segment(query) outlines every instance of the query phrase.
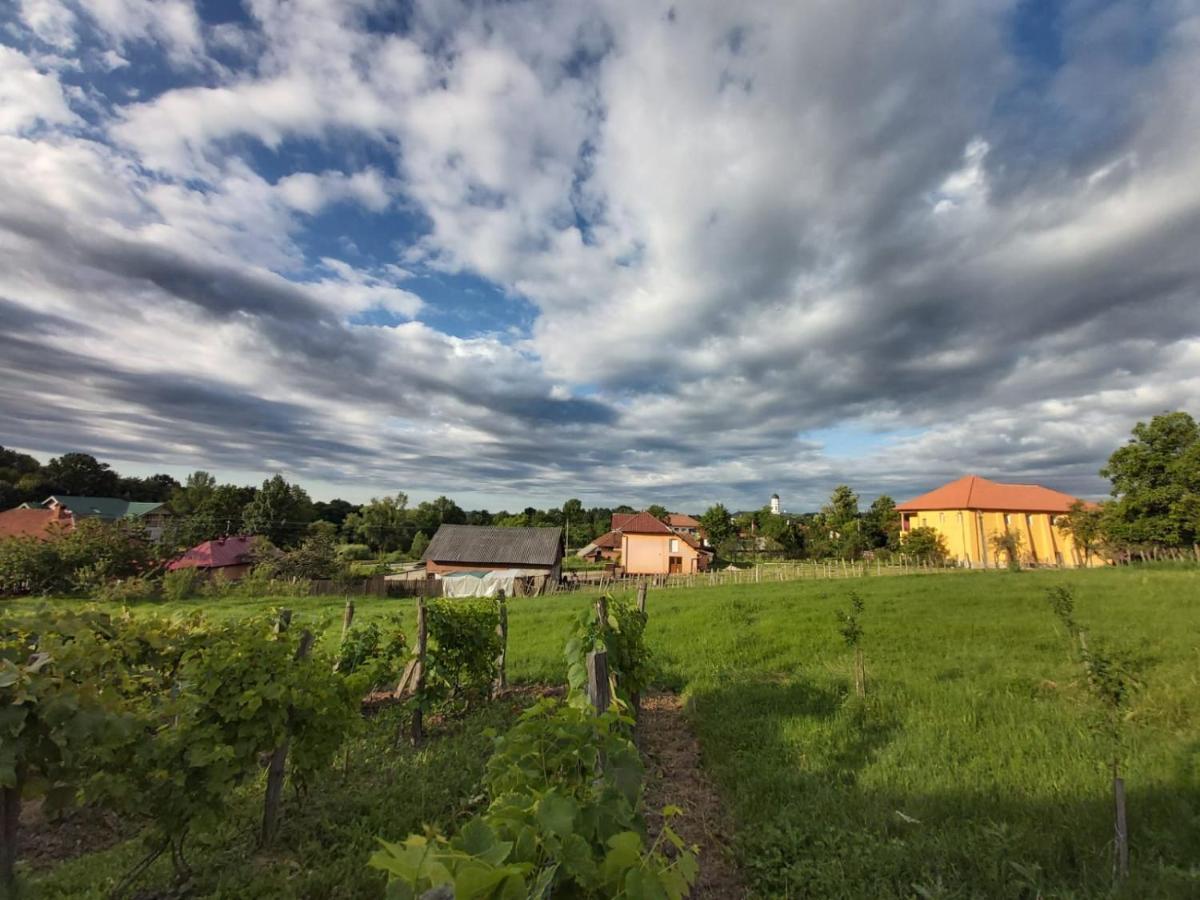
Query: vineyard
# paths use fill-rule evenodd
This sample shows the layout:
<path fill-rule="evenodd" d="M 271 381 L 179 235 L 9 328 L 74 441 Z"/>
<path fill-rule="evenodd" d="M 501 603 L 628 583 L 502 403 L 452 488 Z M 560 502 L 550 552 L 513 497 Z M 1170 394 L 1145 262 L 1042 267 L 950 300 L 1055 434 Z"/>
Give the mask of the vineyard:
<path fill-rule="evenodd" d="M 360 599 L 351 623 L 333 598 L 287 598 L 290 619 L 268 601 L 87 607 L 76 601 L 14 603 L 5 617 L 0 683 L 5 709 L 3 756 L 6 828 L 20 826 L 17 882 L 33 897 L 160 896 L 173 889 L 195 896 L 416 897 L 452 883 L 460 896 L 681 896 L 726 841 L 750 891 L 759 896 L 1029 897 L 1053 896 L 1191 897 L 1200 893 L 1200 603 L 1200 572 L 1183 565 L 1110 571 L 993 573 L 782 582 L 651 591 L 643 614 L 630 593 L 600 605 L 588 596 L 513 598 L 502 608 L 493 602 Z M 690 810 L 667 807 L 664 829 L 645 807 L 636 709 L 647 690 L 678 690 L 736 833 L 695 849 L 671 830 Z M 1113 819 L 1114 762 L 1126 796 L 1128 873 L 1124 878 Z M 56 831 L 85 835 L 74 848 L 43 847 Z"/>

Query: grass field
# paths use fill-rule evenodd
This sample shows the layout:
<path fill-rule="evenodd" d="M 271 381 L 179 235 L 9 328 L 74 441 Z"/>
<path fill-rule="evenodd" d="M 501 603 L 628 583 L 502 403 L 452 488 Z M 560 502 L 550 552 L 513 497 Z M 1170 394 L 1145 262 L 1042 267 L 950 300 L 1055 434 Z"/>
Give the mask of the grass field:
<path fill-rule="evenodd" d="M 661 684 L 684 691 L 706 763 L 734 817 L 736 855 L 757 895 L 787 897 L 1098 897 L 1111 895 L 1111 803 L 1105 744 L 1092 726 L 1097 717 L 1044 596 L 1047 587 L 1067 583 L 1076 589 L 1078 616 L 1094 640 L 1110 639 L 1137 654 L 1144 682 L 1130 713 L 1124 771 L 1128 789 L 1133 874 L 1120 897 L 1200 897 L 1200 570 L 1134 568 L 1079 572 L 977 572 L 652 591 L 648 640 L 658 659 Z M 562 637 L 572 616 L 590 598 L 570 596 L 510 600 L 510 679 L 560 681 Z M 402 837 L 421 817 L 401 790 L 389 818 L 351 804 L 329 806 L 316 820 L 292 821 L 297 841 L 325 821 L 336 845 L 349 830 L 339 872 L 363 860 L 366 834 Z M 865 702 L 851 696 L 850 655 L 837 632 L 834 610 L 846 607 L 851 589 L 862 595 L 869 691 Z M 302 621 L 338 620 L 342 602 L 331 598 L 282 599 Z M 361 600 L 359 621 L 399 611 L 411 619 L 413 600 Z M 226 600 L 205 605 L 213 616 L 234 617 L 263 609 L 270 601 Z M 67 896 L 64 877 L 87 866 L 86 856 L 42 880 L 46 896 Z M 315 878 L 286 896 L 354 896 Z M 454 768 L 451 782 L 465 790 L 463 768 L 430 762 L 434 779 Z M 442 822 L 453 815 L 455 801 L 447 796 L 427 817 Z M 327 840 L 318 855 L 331 866 L 336 853 Z M 218 894 L 248 897 L 228 882 Z M 136 610 L 160 612 L 180 608 L 160 605 Z"/>

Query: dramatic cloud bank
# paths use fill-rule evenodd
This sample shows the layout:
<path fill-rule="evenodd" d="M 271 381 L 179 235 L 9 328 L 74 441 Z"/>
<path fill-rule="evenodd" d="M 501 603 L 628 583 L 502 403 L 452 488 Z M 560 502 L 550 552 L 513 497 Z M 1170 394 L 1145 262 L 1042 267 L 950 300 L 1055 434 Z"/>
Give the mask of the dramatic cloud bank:
<path fill-rule="evenodd" d="M 696 507 L 719 499 L 744 508 L 778 490 L 793 510 L 815 506 L 836 481 L 904 496 L 969 471 L 1095 495 L 1104 489 L 1095 472 L 1137 418 L 1194 404 L 1200 384 L 1200 16 L 1194 3 L 1021 2 L 723 3 L 414 3 L 257 0 L 196 8 L 184 0 L 21 0 L 0 18 L 0 443 L 45 455 L 78 448 L 139 466 L 290 473 L 356 498 L 398 489 L 496 506 L 560 501 L 570 495 Z"/>

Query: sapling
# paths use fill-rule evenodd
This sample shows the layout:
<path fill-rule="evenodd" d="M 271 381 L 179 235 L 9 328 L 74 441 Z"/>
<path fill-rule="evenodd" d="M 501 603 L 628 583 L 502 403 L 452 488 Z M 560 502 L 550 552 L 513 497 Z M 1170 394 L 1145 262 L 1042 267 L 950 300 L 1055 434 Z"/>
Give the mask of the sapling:
<path fill-rule="evenodd" d="M 856 695 L 863 698 L 866 692 L 865 679 L 865 667 L 861 642 L 863 630 L 858 620 L 859 615 L 864 611 L 865 606 L 862 600 L 856 592 L 851 592 L 850 597 L 852 612 L 848 614 L 842 610 L 837 610 L 836 615 L 840 625 L 839 630 L 847 646 L 854 650 L 854 664 L 853 669 L 855 684 Z"/>
<path fill-rule="evenodd" d="M 1060 586 L 1049 589 L 1047 593 L 1051 607 L 1071 638 L 1072 646 L 1086 674 L 1088 687 L 1092 695 L 1099 703 L 1102 710 L 1100 729 L 1109 744 L 1114 803 L 1114 878 L 1123 879 L 1128 876 L 1128 836 L 1126 820 L 1125 789 L 1120 767 L 1123 744 L 1123 729 L 1132 695 L 1140 685 L 1133 660 L 1119 649 L 1102 647 L 1097 641 L 1090 647 L 1086 635 L 1075 618 L 1074 594 L 1070 588 Z"/>

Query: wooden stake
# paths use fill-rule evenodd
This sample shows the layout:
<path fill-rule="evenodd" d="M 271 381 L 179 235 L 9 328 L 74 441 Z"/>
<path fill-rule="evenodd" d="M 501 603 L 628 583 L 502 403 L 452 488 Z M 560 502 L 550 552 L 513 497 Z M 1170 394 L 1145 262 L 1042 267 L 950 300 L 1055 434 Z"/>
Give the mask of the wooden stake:
<path fill-rule="evenodd" d="M 499 654 L 496 661 L 497 675 L 494 690 L 494 695 L 507 688 L 506 665 L 506 657 L 508 630 L 507 608 L 504 590 L 499 590 L 497 594 L 498 614 L 497 634 L 500 642 Z"/>
<path fill-rule="evenodd" d="M 588 680 L 588 697 L 597 714 L 603 714 L 609 707 L 611 703 L 611 695 L 609 681 L 609 674 L 606 651 L 592 651 L 587 654 L 586 661 Z"/>
<path fill-rule="evenodd" d="M 646 610 L 647 586 L 644 581 L 640 581 L 638 585 L 637 594 L 637 607 L 639 611 L 644 613 Z"/>
<path fill-rule="evenodd" d="M 279 813 L 286 772 L 286 761 L 290 743 L 290 732 L 286 732 L 279 746 L 273 752 L 269 762 L 262 825 L 260 837 L 260 846 L 265 848 L 271 845 L 277 833 L 279 825 Z M 300 662 L 308 656 L 314 643 L 314 635 L 306 629 L 302 633 L 294 657 L 294 662 Z M 285 631 L 292 615 L 289 611 L 281 611 L 280 623 L 277 624 L 277 630 Z M 288 718 L 292 718 L 293 712 L 289 707 Z M 282 613 L 287 612 L 286 624 Z"/>
<path fill-rule="evenodd" d="M 1114 775 L 1113 786 L 1115 809 L 1115 834 L 1114 877 L 1119 880 L 1124 880 L 1128 877 L 1129 861 L 1129 853 L 1124 782 L 1121 777 Z M 1114 763 L 1114 773 L 1117 767 Z"/>
<path fill-rule="evenodd" d="M 23 777 L 19 770 L 15 786 L 0 788 L 0 817 L 2 824 L 0 831 L 0 896 L 16 896 L 15 885 L 15 870 L 20 816 L 22 803 L 21 793 L 23 785 Z"/>
<path fill-rule="evenodd" d="M 424 741 L 423 712 L 426 662 L 427 646 L 427 615 L 425 597 L 419 597 L 417 608 L 417 632 L 416 665 L 414 675 L 414 690 L 418 698 L 413 714 L 411 740 L 414 746 L 418 746 Z"/>
<path fill-rule="evenodd" d="M 347 599 L 344 611 L 342 626 L 342 639 L 344 640 L 351 627 L 355 613 L 355 606 L 352 599 Z"/>

